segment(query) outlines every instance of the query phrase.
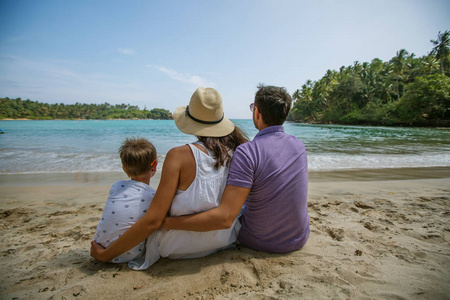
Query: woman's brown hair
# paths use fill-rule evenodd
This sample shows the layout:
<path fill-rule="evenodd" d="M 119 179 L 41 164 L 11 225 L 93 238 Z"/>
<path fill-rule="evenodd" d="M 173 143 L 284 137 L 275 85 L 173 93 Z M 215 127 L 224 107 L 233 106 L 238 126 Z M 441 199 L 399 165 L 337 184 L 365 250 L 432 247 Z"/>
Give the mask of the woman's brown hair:
<path fill-rule="evenodd" d="M 222 166 L 229 166 L 231 162 L 232 154 L 229 154 L 230 150 L 235 151 L 238 146 L 246 142 L 249 140 L 245 132 L 240 129 L 239 127 L 235 126 L 235 129 L 229 135 L 222 137 L 207 137 L 197 136 L 198 140 L 203 143 L 204 146 L 212 152 L 216 161 L 214 168 L 217 169 Z"/>

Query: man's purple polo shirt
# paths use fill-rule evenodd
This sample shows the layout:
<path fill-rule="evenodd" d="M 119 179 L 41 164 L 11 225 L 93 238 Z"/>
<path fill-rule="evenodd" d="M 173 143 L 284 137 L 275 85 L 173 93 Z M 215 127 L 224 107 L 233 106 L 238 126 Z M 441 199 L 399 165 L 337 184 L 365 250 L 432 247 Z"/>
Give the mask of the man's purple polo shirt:
<path fill-rule="evenodd" d="M 237 147 L 230 166 L 227 184 L 251 189 L 248 197 L 245 203 L 244 212 L 241 218 L 242 227 L 237 239 L 244 245 L 257 250 L 268 252 L 286 253 L 299 249 L 306 243 L 309 235 L 309 222 L 307 202 L 308 172 L 306 152 L 304 144 L 295 137 L 285 133 L 282 125 L 278 126 L 271 126 L 262 130 L 255 136 L 254 140 Z"/>

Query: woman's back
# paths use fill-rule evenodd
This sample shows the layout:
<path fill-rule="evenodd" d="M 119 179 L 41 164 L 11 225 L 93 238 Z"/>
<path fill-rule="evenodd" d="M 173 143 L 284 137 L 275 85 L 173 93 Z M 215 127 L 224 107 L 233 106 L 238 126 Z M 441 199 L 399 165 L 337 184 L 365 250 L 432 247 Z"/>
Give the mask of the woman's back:
<path fill-rule="evenodd" d="M 201 232 L 170 230 L 158 230 L 148 238 L 146 245 L 146 255 L 129 263 L 130 268 L 138 270 L 146 269 L 156 262 L 161 257 L 168 257 L 173 259 L 192 258 L 202 257 L 213 253 L 235 242 L 240 228 L 240 222 L 236 219 L 233 225 L 228 229 L 205 232 Z M 190 150 L 193 156 L 195 166 L 189 172 L 196 171 L 193 180 L 189 174 L 180 174 L 180 178 L 184 175 L 184 179 L 180 179 L 179 187 L 187 184 L 191 181 L 186 190 L 182 190 L 178 189 L 174 198 L 169 212 L 171 216 L 177 216 L 197 213 L 211 209 L 219 206 L 226 183 L 228 172 L 228 166 L 222 166 L 217 169 L 214 168 L 216 161 L 209 150 L 207 155 L 195 145 L 189 144 Z M 191 163 L 188 158 L 185 165 L 189 165 Z M 202 146 L 199 147 L 206 149 Z"/>
<path fill-rule="evenodd" d="M 223 166 L 216 170 L 214 167 L 215 161 L 210 150 L 207 154 L 192 144 L 188 144 L 191 150 L 195 160 L 195 175 L 194 179 L 186 190 L 182 190 L 178 189 L 174 198 L 169 212 L 170 216 L 176 216 L 185 215 L 202 212 L 218 206 L 219 204 L 225 187 L 228 174 L 228 167 Z M 206 149 L 202 145 L 201 148 Z"/>

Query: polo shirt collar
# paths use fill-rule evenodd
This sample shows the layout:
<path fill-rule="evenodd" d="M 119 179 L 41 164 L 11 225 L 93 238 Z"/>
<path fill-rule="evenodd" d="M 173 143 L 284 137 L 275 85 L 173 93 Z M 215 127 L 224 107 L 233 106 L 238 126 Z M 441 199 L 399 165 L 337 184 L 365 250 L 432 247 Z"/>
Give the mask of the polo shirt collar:
<path fill-rule="evenodd" d="M 258 132 L 258 134 L 254 137 L 256 138 L 263 135 L 271 133 L 280 132 L 284 132 L 284 129 L 282 125 L 273 125 L 275 126 L 270 126 Z"/>

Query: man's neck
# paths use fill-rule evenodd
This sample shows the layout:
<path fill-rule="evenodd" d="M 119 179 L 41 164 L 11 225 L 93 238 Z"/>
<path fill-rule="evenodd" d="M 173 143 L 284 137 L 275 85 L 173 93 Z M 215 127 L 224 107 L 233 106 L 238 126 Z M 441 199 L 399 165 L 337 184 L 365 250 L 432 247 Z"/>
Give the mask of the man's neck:
<path fill-rule="evenodd" d="M 262 119 L 263 118 L 259 118 L 256 122 L 254 121 L 255 126 L 258 130 L 259 131 L 260 131 L 270 126 L 266 124 Z"/>
<path fill-rule="evenodd" d="M 258 130 L 260 131 L 266 128 L 271 127 L 269 126 L 264 123 L 263 123 L 258 126 Z"/>

